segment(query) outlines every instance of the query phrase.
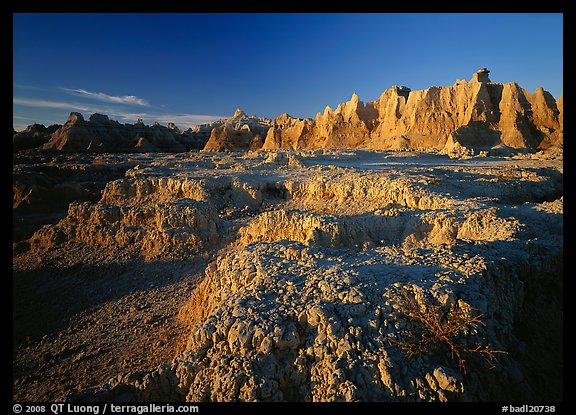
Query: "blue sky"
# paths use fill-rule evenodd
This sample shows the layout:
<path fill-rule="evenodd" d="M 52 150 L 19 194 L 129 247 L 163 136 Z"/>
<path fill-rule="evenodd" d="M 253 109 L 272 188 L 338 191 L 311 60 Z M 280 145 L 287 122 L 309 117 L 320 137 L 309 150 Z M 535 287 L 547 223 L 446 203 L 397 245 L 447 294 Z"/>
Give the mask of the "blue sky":
<path fill-rule="evenodd" d="M 557 99 L 563 92 L 563 15 L 546 13 L 459 14 L 453 13 L 359 14 L 101 14 L 14 14 L 13 123 L 17 130 L 36 121 L 43 124 L 64 123 L 70 111 L 78 111 L 87 116 L 95 112 L 105 113 L 121 122 L 132 122 L 143 117 L 145 124 L 174 122 L 182 128 L 232 115 L 237 106 L 249 113 L 272 118 L 285 112 L 297 117 L 313 117 L 328 104 L 333 108 L 356 92 L 363 101 L 373 100 L 392 85 L 405 85 L 413 89 L 423 89 L 436 85 L 452 85 L 456 79 L 469 79 L 480 67 L 489 67 L 492 82 L 515 82 L 532 93 L 540 85 Z"/>

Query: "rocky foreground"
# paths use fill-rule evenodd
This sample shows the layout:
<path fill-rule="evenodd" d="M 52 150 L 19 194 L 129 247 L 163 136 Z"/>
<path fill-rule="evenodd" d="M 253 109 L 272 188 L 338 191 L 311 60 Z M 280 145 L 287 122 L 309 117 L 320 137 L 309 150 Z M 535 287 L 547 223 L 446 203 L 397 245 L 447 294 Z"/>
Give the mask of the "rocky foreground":
<path fill-rule="evenodd" d="M 269 151 L 271 152 L 148 154 L 82 156 L 72 164 L 82 166 L 71 179 L 67 211 L 62 212 L 62 200 L 32 196 L 54 192 L 55 182 L 33 183 L 29 171 L 40 171 L 49 176 L 70 165 L 65 156 L 23 157 L 15 167 L 15 215 L 45 215 L 14 241 L 14 393 L 14 400 L 309 401 L 419 401 L 562 400 L 563 168 L 561 154 L 546 152 L 510 157 L 479 157 L 457 160 L 439 154 L 349 150 Z"/>

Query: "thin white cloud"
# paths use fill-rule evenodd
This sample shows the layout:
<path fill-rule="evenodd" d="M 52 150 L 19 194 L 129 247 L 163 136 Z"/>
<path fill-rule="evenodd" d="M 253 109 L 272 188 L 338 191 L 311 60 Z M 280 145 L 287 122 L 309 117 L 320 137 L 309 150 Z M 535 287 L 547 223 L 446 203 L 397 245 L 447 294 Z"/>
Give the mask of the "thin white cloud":
<path fill-rule="evenodd" d="M 142 119 L 145 124 L 152 124 L 157 121 L 161 124 L 173 123 L 181 129 L 191 128 L 200 124 L 204 124 L 216 121 L 226 117 L 208 115 L 186 114 L 165 114 L 143 113 L 134 113 L 118 112 L 114 111 L 110 115 L 122 118 L 125 122 L 135 122 L 139 119 Z"/>
<path fill-rule="evenodd" d="M 21 84 L 17 83 L 13 83 L 13 88 L 23 89 L 28 90 L 46 90 L 43 88 L 31 85 Z"/>
<path fill-rule="evenodd" d="M 62 124 L 62 121 L 55 121 L 52 119 L 34 119 L 34 121 L 30 122 L 30 118 L 28 117 L 13 115 L 13 127 L 16 131 L 20 131 L 24 129 L 29 125 L 36 123 L 42 124 L 48 126 L 54 124 Z"/>
<path fill-rule="evenodd" d="M 123 96 L 116 96 L 110 95 L 100 92 L 93 92 L 81 89 L 60 88 L 65 92 L 73 95 L 80 96 L 101 101 L 106 102 L 120 104 L 124 104 L 142 106 L 149 106 L 150 104 L 146 100 L 133 95 Z"/>
<path fill-rule="evenodd" d="M 40 99 L 36 99 L 13 97 L 13 104 L 31 107 L 42 108 L 61 109 L 69 111 L 75 111 L 82 112 L 86 115 L 95 113 L 106 114 L 111 118 L 123 122 L 133 123 L 140 119 L 146 124 L 150 125 L 157 121 L 162 124 L 166 124 L 172 122 L 181 129 L 191 128 L 197 125 L 213 122 L 226 117 L 209 115 L 185 114 L 180 113 L 176 114 L 139 112 L 132 112 L 118 111 L 117 109 L 109 107 L 100 107 L 72 102 L 52 101 Z M 64 118 L 61 123 L 66 121 Z"/>
<path fill-rule="evenodd" d="M 40 99 L 28 98 L 23 98 L 13 97 L 13 104 L 21 105 L 31 107 L 49 108 L 58 109 L 62 109 L 78 111 L 94 112 L 98 112 L 102 111 L 102 109 L 92 106 L 78 103 L 74 103 L 57 101 L 52 101 Z"/>
<path fill-rule="evenodd" d="M 190 128 L 200 124 L 205 124 L 213 122 L 221 119 L 226 117 L 220 116 L 202 115 L 182 114 L 174 115 L 168 114 L 164 114 L 157 117 L 158 122 L 163 123 L 173 122 L 175 125 Z"/>

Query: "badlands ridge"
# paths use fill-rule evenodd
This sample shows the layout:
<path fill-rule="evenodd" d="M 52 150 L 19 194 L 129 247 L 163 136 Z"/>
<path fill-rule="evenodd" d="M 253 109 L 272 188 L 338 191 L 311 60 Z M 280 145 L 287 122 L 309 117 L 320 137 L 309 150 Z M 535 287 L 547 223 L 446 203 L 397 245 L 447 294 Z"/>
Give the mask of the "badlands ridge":
<path fill-rule="evenodd" d="M 304 121 L 284 115 L 272 121 L 237 112 L 232 118 L 184 132 L 173 126 L 122 125 L 97 114 L 87 121 L 75 113 L 62 127 L 32 127 L 13 142 L 28 143 L 26 150 L 13 153 L 13 236 L 14 399 L 29 401 L 523 401 L 562 401 L 563 211 L 562 103 L 540 89 L 531 95 L 514 84 L 494 84 L 483 69 L 469 81 L 415 92 L 403 87 L 386 90 L 378 100 L 364 104 L 357 98 Z"/>
<path fill-rule="evenodd" d="M 104 115 L 93 114 L 87 122 L 80 113 L 72 113 L 64 126 L 53 125 L 47 128 L 36 124 L 14 135 L 14 149 L 38 147 L 75 152 L 148 152 L 152 151 L 175 152 L 202 149 L 206 151 L 282 150 L 295 149 L 344 148 L 437 151 L 456 154 L 464 152 L 510 149 L 542 149 L 563 145 L 563 97 L 555 100 L 550 93 L 540 88 L 531 94 L 516 83 L 493 83 L 488 76 L 489 71 L 485 67 L 473 75 L 471 81 L 459 80 L 452 86 L 432 87 L 417 92 L 403 86 L 395 86 L 383 92 L 378 100 L 364 104 L 354 92 L 350 101 L 341 104 L 334 110 L 328 107 L 313 119 L 297 119 L 285 113 L 273 120 L 254 116 L 249 117 L 240 109 L 230 118 L 180 131 L 172 122 L 165 127 L 156 124 L 149 128 L 140 121 L 135 124 L 120 124 Z"/>

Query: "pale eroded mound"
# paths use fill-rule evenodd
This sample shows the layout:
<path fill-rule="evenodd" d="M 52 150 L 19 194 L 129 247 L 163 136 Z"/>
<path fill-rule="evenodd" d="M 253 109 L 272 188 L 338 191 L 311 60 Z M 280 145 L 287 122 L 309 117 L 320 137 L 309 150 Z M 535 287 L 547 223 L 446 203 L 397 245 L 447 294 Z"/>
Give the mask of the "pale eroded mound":
<path fill-rule="evenodd" d="M 553 294 L 561 285 L 563 207 L 561 166 L 552 162 L 544 169 L 534 160 L 483 159 L 446 163 L 447 157 L 420 158 L 410 166 L 411 157 L 386 159 L 387 154 L 354 152 L 335 156 L 329 153 L 281 153 L 217 156 L 210 153 L 158 159 L 128 171 L 125 178 L 109 182 L 99 203 L 72 203 L 66 218 L 39 231 L 30 241 L 34 249 L 27 254 L 53 249 L 54 244 L 83 243 L 132 250 L 146 259 L 177 256 L 181 258 L 210 254 L 214 256 L 179 317 L 189 328 L 186 350 L 158 370 L 120 375 L 98 392 L 108 398 L 121 391 L 138 400 L 243 401 L 368 401 L 527 400 L 552 394 L 561 356 L 555 348 L 542 360 L 537 345 L 558 343 L 557 325 L 544 323 L 557 320 L 558 300 Z M 460 365 L 452 350 L 442 342 L 411 358 L 401 344 L 410 343 L 423 328 L 398 303 L 398 292 L 410 292 L 419 308 L 426 310 L 432 304 L 446 311 L 457 306 L 463 319 L 480 318 L 483 324 L 453 334 L 461 348 L 465 366 Z M 481 353 L 469 351 L 478 348 L 495 352 L 492 369 Z M 551 383 L 542 388 L 542 375 Z"/>

